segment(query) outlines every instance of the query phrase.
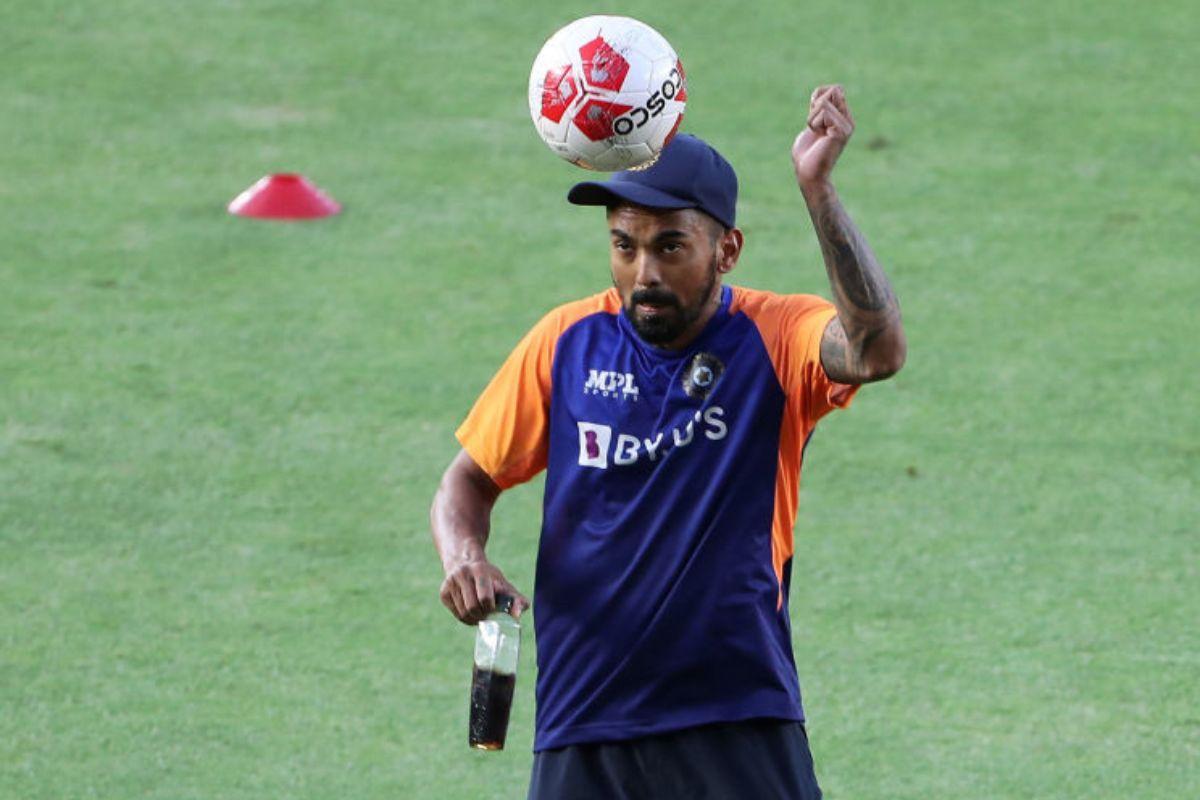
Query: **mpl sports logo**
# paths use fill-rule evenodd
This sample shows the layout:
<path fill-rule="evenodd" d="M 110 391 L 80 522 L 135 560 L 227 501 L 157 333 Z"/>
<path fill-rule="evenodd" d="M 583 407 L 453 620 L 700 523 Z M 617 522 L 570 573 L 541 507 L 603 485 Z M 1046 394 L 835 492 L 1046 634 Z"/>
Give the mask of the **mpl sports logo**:
<path fill-rule="evenodd" d="M 613 371 L 589 369 L 583 392 L 589 394 L 635 401 L 639 399 L 640 393 L 633 374 Z"/>
<path fill-rule="evenodd" d="M 700 437 L 713 442 L 726 439 L 729 430 L 724 409 L 719 406 L 712 406 L 702 411 L 696 411 L 686 425 L 659 432 L 648 438 L 622 432 L 614 432 L 611 426 L 584 421 L 577 421 L 579 437 L 579 465 L 608 470 L 610 463 L 615 467 L 630 466 L 647 457 L 653 463 L 672 451 L 688 447 Z"/>

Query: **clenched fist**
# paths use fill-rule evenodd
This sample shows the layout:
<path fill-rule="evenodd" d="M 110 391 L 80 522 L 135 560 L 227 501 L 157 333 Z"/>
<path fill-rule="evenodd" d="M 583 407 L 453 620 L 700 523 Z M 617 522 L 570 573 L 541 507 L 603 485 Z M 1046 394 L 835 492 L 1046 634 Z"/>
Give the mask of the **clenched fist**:
<path fill-rule="evenodd" d="M 827 182 L 837 160 L 854 130 L 854 122 L 846 101 L 844 89 L 840 84 L 817 87 L 812 93 L 806 127 L 796 138 L 792 147 L 792 158 L 796 176 L 801 188 L 817 186 Z"/>

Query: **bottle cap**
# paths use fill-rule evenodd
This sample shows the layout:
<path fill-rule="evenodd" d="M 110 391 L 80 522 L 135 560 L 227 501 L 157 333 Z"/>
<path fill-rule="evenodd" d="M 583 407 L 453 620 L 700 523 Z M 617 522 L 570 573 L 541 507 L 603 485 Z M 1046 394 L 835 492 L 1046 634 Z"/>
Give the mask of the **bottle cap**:
<path fill-rule="evenodd" d="M 512 595 L 506 594 L 498 593 L 495 595 L 496 611 L 504 613 L 511 614 L 515 599 Z"/>

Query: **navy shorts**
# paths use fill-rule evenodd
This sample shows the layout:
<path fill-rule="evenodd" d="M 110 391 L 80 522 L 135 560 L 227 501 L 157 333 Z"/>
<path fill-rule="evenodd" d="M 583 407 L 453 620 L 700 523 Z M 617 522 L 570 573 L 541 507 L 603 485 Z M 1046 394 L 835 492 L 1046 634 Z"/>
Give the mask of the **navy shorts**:
<path fill-rule="evenodd" d="M 735 800 L 820 800 L 821 792 L 816 779 L 804 725 L 800 722 L 763 719 L 703 726 L 622 742 L 576 745 L 535 753 L 528 800 Z"/>

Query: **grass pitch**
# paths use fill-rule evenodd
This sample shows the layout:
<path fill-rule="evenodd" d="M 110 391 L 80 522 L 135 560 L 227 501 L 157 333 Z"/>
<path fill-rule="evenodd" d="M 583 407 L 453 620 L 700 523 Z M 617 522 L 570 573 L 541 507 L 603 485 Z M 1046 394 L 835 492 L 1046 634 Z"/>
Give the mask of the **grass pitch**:
<path fill-rule="evenodd" d="M 527 638 L 508 751 L 481 755 L 465 748 L 471 633 L 442 610 L 425 512 L 439 473 L 455 451 L 452 431 L 507 350 L 547 307 L 607 285 L 605 235 L 595 211 L 567 206 L 562 194 L 580 175 L 537 142 L 524 106 L 527 69 L 542 40 L 562 23 L 599 9 L 578 3 L 430 4 L 121 1 L 13 5 L 0 34 L 0 528 L 0 790 L 2 798 L 522 798 L 530 760 L 534 647 Z M 910 364 L 893 382 L 864 389 L 852 410 L 824 421 L 806 459 L 791 611 L 818 772 L 829 798 L 1177 798 L 1200 796 L 1200 583 L 1197 269 L 1200 169 L 1195 134 L 1200 19 L 1186 2 L 1142 4 L 768 3 L 717 6 L 639 1 L 615 10 L 648 20 L 675 44 L 690 74 L 687 129 L 713 141 L 739 169 L 747 250 L 732 280 L 754 287 L 828 294 L 819 255 L 789 169 L 788 150 L 813 85 L 843 81 L 860 127 L 835 176 L 845 200 L 896 280 L 910 336 Z M 302 170 L 346 205 L 345 214 L 321 223 L 281 225 L 229 218 L 222 205 L 265 171 Z M 540 505 L 539 483 L 501 500 L 490 555 L 530 591 Z"/>

